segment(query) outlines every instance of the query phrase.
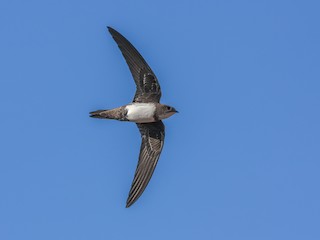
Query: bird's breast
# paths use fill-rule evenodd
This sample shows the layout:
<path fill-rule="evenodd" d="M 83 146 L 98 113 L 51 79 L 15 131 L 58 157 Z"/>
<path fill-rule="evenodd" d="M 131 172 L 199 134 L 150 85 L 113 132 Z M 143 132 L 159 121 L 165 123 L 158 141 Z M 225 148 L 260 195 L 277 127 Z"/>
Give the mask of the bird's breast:
<path fill-rule="evenodd" d="M 143 123 L 154 122 L 155 120 L 155 115 L 156 107 L 154 103 L 132 103 L 134 104 L 127 105 L 125 109 L 127 110 L 126 118 L 130 121 L 138 123 Z"/>

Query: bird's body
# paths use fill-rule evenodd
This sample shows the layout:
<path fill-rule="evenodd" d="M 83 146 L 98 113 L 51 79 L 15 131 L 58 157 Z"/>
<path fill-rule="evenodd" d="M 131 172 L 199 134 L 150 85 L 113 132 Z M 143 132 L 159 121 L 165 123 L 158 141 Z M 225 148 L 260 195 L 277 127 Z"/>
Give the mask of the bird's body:
<path fill-rule="evenodd" d="M 161 120 L 169 117 L 178 112 L 172 107 L 159 103 L 161 96 L 161 90 L 157 79 L 154 73 L 140 54 L 127 39 L 115 30 L 108 26 L 109 31 L 119 47 L 128 65 L 136 84 L 137 89 L 132 103 L 116 108 L 108 110 L 98 110 L 90 113 L 90 117 L 105 119 L 113 119 L 123 121 L 128 121 L 136 123 L 140 131 L 142 140 L 138 164 L 129 194 L 126 207 L 131 206 L 142 194 L 150 180 L 159 158 L 163 147 L 165 134 L 164 125 Z"/>
<path fill-rule="evenodd" d="M 127 111 L 126 116 L 126 118 L 130 121 L 138 123 L 143 123 L 154 122 L 158 120 L 160 120 L 157 115 L 156 108 L 156 103 L 134 103 L 126 106 L 125 109 Z"/>
<path fill-rule="evenodd" d="M 113 119 L 123 121 L 129 121 L 137 123 L 147 123 L 156 122 L 163 119 L 167 118 L 174 114 L 176 111 L 172 111 L 169 106 L 157 103 L 132 103 L 116 108 L 108 110 L 100 110 L 90 113 L 91 117 L 98 118 Z"/>

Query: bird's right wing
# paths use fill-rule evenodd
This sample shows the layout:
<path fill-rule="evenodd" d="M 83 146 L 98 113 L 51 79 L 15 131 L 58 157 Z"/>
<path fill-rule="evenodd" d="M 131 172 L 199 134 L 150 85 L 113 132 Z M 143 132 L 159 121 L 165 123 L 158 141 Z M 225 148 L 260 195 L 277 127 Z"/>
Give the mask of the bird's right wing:
<path fill-rule="evenodd" d="M 133 102 L 140 102 L 144 103 L 151 102 L 159 102 L 161 97 L 161 90 L 157 78 L 149 66 L 144 59 L 132 44 L 122 35 L 111 27 L 108 27 L 108 29 L 114 40 L 115 40 L 123 55 L 131 72 L 137 87 Z"/>
<path fill-rule="evenodd" d="M 140 152 L 139 159 L 134 178 L 131 187 L 127 201 L 126 207 L 130 207 L 141 195 L 144 191 L 150 180 L 156 166 L 162 150 L 164 142 L 165 133 L 165 129 L 164 125 L 161 120 L 157 122 L 149 123 L 138 123 L 137 125 L 140 131 L 142 140 Z"/>

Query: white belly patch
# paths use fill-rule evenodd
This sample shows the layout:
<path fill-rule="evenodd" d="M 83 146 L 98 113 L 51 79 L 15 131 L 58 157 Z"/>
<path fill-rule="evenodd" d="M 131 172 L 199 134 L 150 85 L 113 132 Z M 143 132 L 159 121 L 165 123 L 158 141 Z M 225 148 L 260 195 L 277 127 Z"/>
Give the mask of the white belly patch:
<path fill-rule="evenodd" d="M 126 118 L 130 121 L 132 121 L 138 123 L 142 123 L 153 122 L 155 121 L 154 116 L 155 111 L 156 107 L 155 104 L 151 103 L 134 103 L 127 106 L 126 107 L 127 113 Z"/>

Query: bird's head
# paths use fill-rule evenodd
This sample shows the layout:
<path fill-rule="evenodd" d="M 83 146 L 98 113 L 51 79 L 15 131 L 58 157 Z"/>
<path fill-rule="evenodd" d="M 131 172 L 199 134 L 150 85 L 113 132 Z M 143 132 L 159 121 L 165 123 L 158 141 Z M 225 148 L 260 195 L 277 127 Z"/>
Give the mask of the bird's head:
<path fill-rule="evenodd" d="M 161 108 L 159 110 L 158 115 L 160 119 L 168 118 L 169 117 L 176 113 L 178 113 L 178 111 L 173 107 L 166 105 L 161 105 Z"/>

